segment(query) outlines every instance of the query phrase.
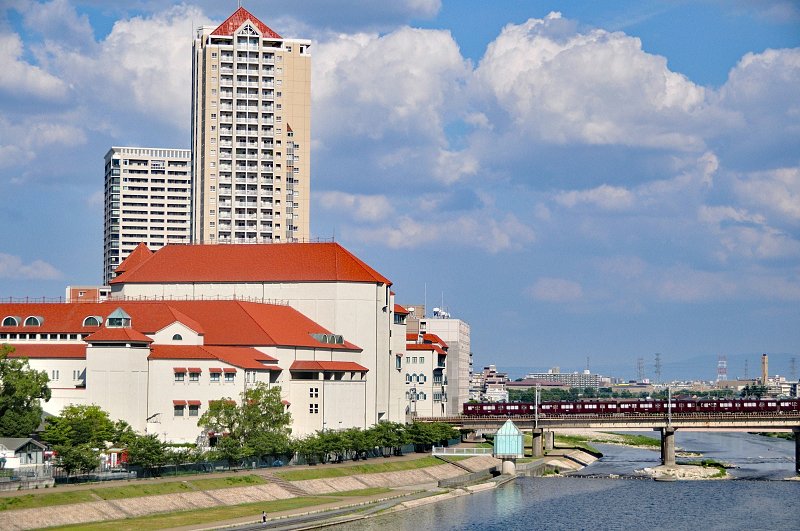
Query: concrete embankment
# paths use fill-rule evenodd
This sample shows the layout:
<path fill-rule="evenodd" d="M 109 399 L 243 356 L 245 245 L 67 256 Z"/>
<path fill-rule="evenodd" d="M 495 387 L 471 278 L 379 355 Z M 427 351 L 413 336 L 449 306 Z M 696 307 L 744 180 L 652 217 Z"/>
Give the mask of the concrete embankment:
<path fill-rule="evenodd" d="M 157 514 L 241 504 L 243 500 L 250 502 L 269 501 L 296 497 L 305 491 L 308 495 L 327 494 L 376 487 L 398 487 L 422 485 L 435 485 L 441 480 L 465 474 L 462 467 L 447 463 L 437 466 L 396 472 L 361 474 L 336 478 L 316 479 L 291 482 L 291 486 L 282 486 L 276 482 L 259 485 L 111 500 L 101 500 L 77 504 L 28 509 L 0 511 L 0 530 L 23 530 L 54 526 L 113 520 Z M 498 460 L 490 457 L 480 456 L 460 461 L 461 465 L 476 472 L 498 464 Z"/>

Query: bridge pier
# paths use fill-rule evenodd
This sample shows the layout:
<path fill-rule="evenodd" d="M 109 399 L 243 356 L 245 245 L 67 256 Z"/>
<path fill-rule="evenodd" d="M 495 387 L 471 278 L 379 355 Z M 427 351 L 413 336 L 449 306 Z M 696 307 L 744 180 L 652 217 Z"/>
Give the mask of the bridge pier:
<path fill-rule="evenodd" d="M 795 437 L 795 470 L 797 475 L 800 475 L 800 428 L 793 428 L 793 432 Z"/>
<path fill-rule="evenodd" d="M 532 438 L 532 442 L 531 446 L 532 450 L 531 457 L 542 457 L 544 453 L 543 450 L 543 428 L 536 428 L 531 431 Z"/>
<path fill-rule="evenodd" d="M 676 466 L 675 449 L 675 440 L 674 436 L 676 429 L 671 427 L 666 427 L 664 428 L 656 428 L 655 431 L 659 431 L 661 436 L 661 463 L 665 466 Z"/>
<path fill-rule="evenodd" d="M 544 451 L 550 451 L 554 449 L 554 431 L 544 431 Z"/>

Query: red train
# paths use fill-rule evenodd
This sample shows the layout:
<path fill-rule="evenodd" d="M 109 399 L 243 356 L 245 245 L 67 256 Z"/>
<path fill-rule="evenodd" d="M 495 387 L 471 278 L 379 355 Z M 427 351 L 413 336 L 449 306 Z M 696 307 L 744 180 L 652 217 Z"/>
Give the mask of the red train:
<path fill-rule="evenodd" d="M 580 415 L 585 416 L 618 416 L 634 414 L 639 415 L 666 415 L 668 411 L 667 400 L 625 399 L 612 399 L 600 400 L 542 402 L 539 406 L 539 417 Z M 681 415 L 704 413 L 730 413 L 739 414 L 772 413 L 800 414 L 800 399 L 673 399 L 672 404 L 672 415 Z M 535 416 L 535 404 L 520 402 L 504 403 L 464 403 L 464 416 Z"/>

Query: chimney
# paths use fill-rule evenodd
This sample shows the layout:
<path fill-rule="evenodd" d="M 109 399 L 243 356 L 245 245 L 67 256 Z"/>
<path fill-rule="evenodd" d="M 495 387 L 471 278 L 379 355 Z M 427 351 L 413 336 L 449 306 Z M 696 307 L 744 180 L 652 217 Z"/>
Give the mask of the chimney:
<path fill-rule="evenodd" d="M 761 384 L 766 386 L 768 382 L 768 357 L 766 353 L 762 354 L 761 363 L 762 375 Z"/>

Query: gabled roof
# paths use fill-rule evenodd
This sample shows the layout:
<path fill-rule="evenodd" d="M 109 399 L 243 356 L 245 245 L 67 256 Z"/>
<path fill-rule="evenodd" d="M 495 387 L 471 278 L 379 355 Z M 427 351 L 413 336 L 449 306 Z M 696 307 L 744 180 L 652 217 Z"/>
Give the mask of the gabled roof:
<path fill-rule="evenodd" d="M 111 280 L 110 284 L 143 283 L 269 282 L 344 282 L 373 283 L 391 285 L 389 280 L 337 243 L 273 243 L 266 244 L 168 245 L 153 253 L 149 258 Z"/>
<path fill-rule="evenodd" d="M 31 438 L 18 438 L 2 437 L 0 440 L 0 445 L 5 446 L 8 450 L 15 451 L 15 452 L 27 444 L 30 443 L 37 446 L 43 450 L 46 448 L 45 445 Z"/>
<path fill-rule="evenodd" d="M 115 269 L 115 273 L 119 275 L 126 271 L 134 268 L 144 261 L 145 261 L 154 253 L 147 246 L 145 243 L 141 242 L 135 248 Z"/>
<path fill-rule="evenodd" d="M 126 343 L 131 342 L 142 343 L 153 343 L 152 339 L 138 331 L 131 328 L 125 328 L 111 327 L 113 328 L 102 327 L 96 332 L 85 338 L 85 341 L 89 343 L 96 342 L 115 342 Z"/>
<path fill-rule="evenodd" d="M 220 35 L 231 36 L 238 29 L 249 20 L 253 25 L 257 27 L 262 36 L 278 39 L 283 38 L 267 26 L 243 7 L 239 7 L 233 14 L 211 33 L 211 35 Z"/>
<path fill-rule="evenodd" d="M 355 362 L 337 361 L 323 361 L 299 360 L 293 362 L 290 368 L 293 371 L 311 371 L 350 372 L 368 372 L 369 369 Z"/>
<path fill-rule="evenodd" d="M 423 333 L 422 338 L 423 342 L 428 343 L 437 344 L 441 346 L 441 347 L 445 349 L 449 348 L 446 342 L 443 341 L 438 335 L 431 333 Z"/>
<path fill-rule="evenodd" d="M 404 315 L 408 315 L 410 313 L 409 310 L 398 304 L 394 304 L 394 312 L 398 314 Z"/>

